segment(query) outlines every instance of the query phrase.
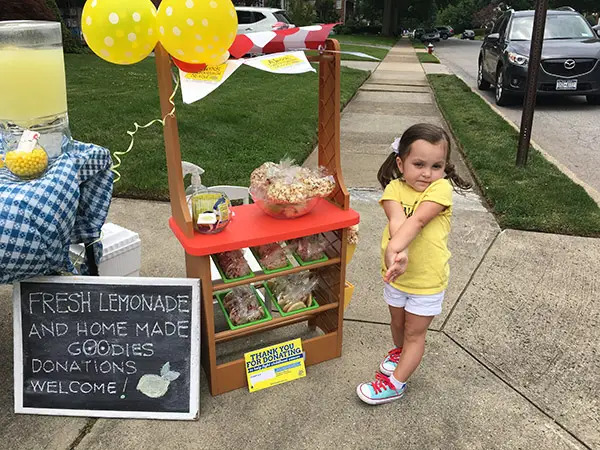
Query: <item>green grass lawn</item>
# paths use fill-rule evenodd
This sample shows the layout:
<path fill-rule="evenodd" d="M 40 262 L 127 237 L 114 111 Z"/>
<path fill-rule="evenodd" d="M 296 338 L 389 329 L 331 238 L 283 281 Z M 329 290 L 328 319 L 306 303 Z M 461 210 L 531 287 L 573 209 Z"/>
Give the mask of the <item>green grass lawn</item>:
<path fill-rule="evenodd" d="M 373 47 L 367 47 L 356 45 L 341 43 L 341 51 L 361 52 L 366 54 L 377 58 L 381 60 L 386 56 L 390 49 L 377 48 Z M 341 57 L 342 60 L 354 60 L 375 61 L 370 59 L 352 55 L 342 54 Z"/>
<path fill-rule="evenodd" d="M 425 44 L 422 42 L 418 40 L 412 39 L 411 37 L 410 41 L 414 49 L 415 48 L 426 48 Z"/>
<path fill-rule="evenodd" d="M 398 41 L 398 38 L 392 37 L 387 37 L 375 35 L 333 35 L 332 38 L 337 39 L 341 43 L 354 44 L 358 44 L 379 45 L 391 47 Z"/>
<path fill-rule="evenodd" d="M 180 92 L 175 97 L 181 145 L 182 159 L 198 165 L 207 170 L 202 180 L 205 185 L 229 184 L 248 185 L 250 172 L 265 161 L 277 161 L 286 155 L 301 163 L 312 151 L 317 140 L 318 96 L 318 75 L 314 73 L 295 75 L 276 75 L 243 66 L 220 87 L 206 98 L 190 105 L 182 105 Z M 110 64 L 93 55 L 66 55 L 67 87 L 71 131 L 74 138 L 81 141 L 94 143 L 109 148 L 112 152 L 125 150 L 129 144 L 129 137 L 125 131 L 134 129 L 134 121 L 141 125 L 160 117 L 159 99 L 156 80 L 154 58 L 149 58 L 135 65 L 121 66 Z M 124 157 L 120 171 L 122 178 L 115 186 L 115 196 L 166 200 L 168 196 L 167 176 L 162 128 L 159 124 L 136 132 L 134 149 Z M 368 72 L 343 67 L 341 81 L 342 104 L 346 104 L 367 77 Z"/>
<path fill-rule="evenodd" d="M 529 159 L 526 169 L 515 168 L 518 133 L 481 98 L 477 95 L 461 80 L 453 75 L 437 75 L 427 75 L 441 110 L 452 129 L 482 191 L 491 206 L 502 227 L 545 232 L 590 236 L 600 236 L 600 208 L 581 186 L 577 185 L 532 147 L 529 152 Z"/>
<path fill-rule="evenodd" d="M 434 55 L 429 53 L 417 52 L 417 55 L 420 63 L 430 63 L 439 64 L 440 62 L 438 58 Z"/>

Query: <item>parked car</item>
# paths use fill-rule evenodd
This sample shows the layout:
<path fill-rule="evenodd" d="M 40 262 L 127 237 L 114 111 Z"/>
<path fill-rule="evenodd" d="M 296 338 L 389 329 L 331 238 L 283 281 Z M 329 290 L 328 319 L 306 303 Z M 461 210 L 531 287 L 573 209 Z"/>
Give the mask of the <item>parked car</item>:
<path fill-rule="evenodd" d="M 597 25 L 596 25 L 592 27 L 596 32 L 599 37 L 600 35 L 600 24 L 599 24 Z"/>
<path fill-rule="evenodd" d="M 439 42 L 440 40 L 440 33 L 435 29 L 426 29 L 422 35 L 420 36 L 420 40 L 423 42 L 434 42 L 432 41 Z"/>
<path fill-rule="evenodd" d="M 425 29 L 423 28 L 417 28 L 413 30 L 412 34 L 412 38 L 415 39 L 420 39 L 423 34 L 425 33 Z"/>
<path fill-rule="evenodd" d="M 454 30 L 452 27 L 448 26 L 440 26 L 435 28 L 439 33 L 441 38 L 445 40 L 454 35 Z"/>
<path fill-rule="evenodd" d="M 462 34 L 461 35 L 461 39 L 465 39 L 474 40 L 475 36 L 475 34 L 474 30 L 464 30 Z"/>
<path fill-rule="evenodd" d="M 574 10 L 548 10 L 541 61 L 537 84 L 537 93 L 542 94 L 565 95 L 585 95 L 589 104 L 600 105 L 600 39 L 585 19 Z M 479 54 L 477 87 L 482 90 L 495 86 L 495 100 L 498 105 L 508 105 L 517 98 L 522 98 L 526 88 L 530 48 L 534 16 L 534 11 L 520 11 L 508 10 L 495 24 L 491 33 L 485 37 Z"/>
<path fill-rule="evenodd" d="M 252 7 L 235 6 L 238 18 L 238 34 L 263 31 L 272 31 L 290 28 L 294 27 L 284 10 L 274 8 Z"/>

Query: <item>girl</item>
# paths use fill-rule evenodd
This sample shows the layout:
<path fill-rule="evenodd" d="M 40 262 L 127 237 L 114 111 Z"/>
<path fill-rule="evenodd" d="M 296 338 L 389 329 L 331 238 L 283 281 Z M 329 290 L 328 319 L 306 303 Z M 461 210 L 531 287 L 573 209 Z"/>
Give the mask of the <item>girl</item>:
<path fill-rule="evenodd" d="M 406 381 L 418 366 L 423 356 L 426 332 L 434 316 L 440 313 L 449 274 L 448 260 L 450 256 L 447 245 L 452 207 L 452 183 L 462 189 L 469 189 L 471 185 L 458 176 L 450 159 L 450 140 L 446 132 L 438 126 L 424 123 L 411 126 L 392 145 L 392 152 L 380 168 L 377 177 L 384 191 L 380 201 L 389 221 L 384 231 L 381 245 L 382 259 L 382 274 L 385 282 L 384 299 L 388 303 L 391 316 L 391 332 L 395 348 L 391 350 L 380 365 L 375 381 L 360 384 L 357 388 L 359 398 L 369 404 L 386 403 L 402 397 L 406 387 Z"/>

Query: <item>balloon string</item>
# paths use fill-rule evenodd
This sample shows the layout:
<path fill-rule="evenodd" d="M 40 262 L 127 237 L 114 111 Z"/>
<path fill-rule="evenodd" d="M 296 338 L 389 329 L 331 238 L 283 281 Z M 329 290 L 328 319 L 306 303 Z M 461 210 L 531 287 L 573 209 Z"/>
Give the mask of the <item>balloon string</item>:
<path fill-rule="evenodd" d="M 105 233 L 101 230 L 99 238 L 87 244 L 83 244 L 83 250 L 79 253 L 77 254 L 75 258 L 72 262 L 76 269 L 83 261 L 85 252 L 85 251 L 87 247 L 92 246 L 97 243 L 102 241 L 104 234 Z"/>
<path fill-rule="evenodd" d="M 131 151 L 134 145 L 134 136 L 139 129 L 147 128 L 156 123 L 160 123 L 164 128 L 166 117 L 173 117 L 175 113 L 175 105 L 173 99 L 179 87 L 179 79 L 172 70 L 172 76 L 176 84 L 174 89 L 168 101 L 171 103 L 172 107 L 171 111 L 165 115 L 162 119 L 155 119 L 144 125 L 140 125 L 136 122 L 134 122 L 135 130 L 132 131 L 128 130 L 127 133 L 131 139 L 128 148 L 123 152 L 115 151 L 112 156 L 117 160 L 117 163 L 112 165 L 111 170 L 115 175 L 113 183 L 117 183 L 121 179 L 121 175 L 117 169 L 121 166 L 122 160 L 120 157 L 125 155 Z"/>

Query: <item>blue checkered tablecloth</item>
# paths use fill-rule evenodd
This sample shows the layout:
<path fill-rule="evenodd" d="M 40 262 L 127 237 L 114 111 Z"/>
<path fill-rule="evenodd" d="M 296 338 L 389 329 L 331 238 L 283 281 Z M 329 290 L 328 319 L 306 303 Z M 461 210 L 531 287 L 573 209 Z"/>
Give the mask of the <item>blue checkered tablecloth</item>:
<path fill-rule="evenodd" d="M 62 154 L 52 161 L 49 168 L 41 178 L 24 182 L 4 168 L 0 170 L 0 284 L 16 281 L 39 275 L 50 275 L 66 271 L 71 272 L 75 269 L 69 258 L 69 244 L 74 243 L 90 243 L 98 239 L 107 215 L 112 194 L 113 177 L 109 150 L 96 145 L 64 140 Z M 94 244 L 96 261 L 101 257 L 101 243 Z M 3 146 L 0 141 L 0 153 Z"/>

